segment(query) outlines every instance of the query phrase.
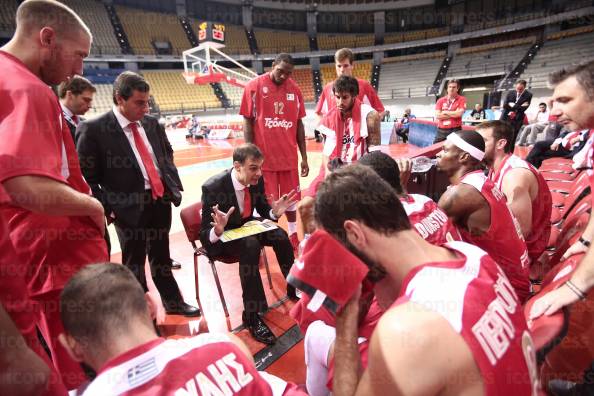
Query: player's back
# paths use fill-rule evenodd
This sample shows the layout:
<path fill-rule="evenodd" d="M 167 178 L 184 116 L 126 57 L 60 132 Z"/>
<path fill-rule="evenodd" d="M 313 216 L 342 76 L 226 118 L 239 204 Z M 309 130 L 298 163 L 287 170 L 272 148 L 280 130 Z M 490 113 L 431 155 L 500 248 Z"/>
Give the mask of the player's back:
<path fill-rule="evenodd" d="M 400 198 L 400 200 L 408 216 L 412 226 L 424 239 L 433 244 L 441 244 L 453 240 L 461 240 L 456 228 L 449 223 L 447 215 L 439 207 L 436 202 L 423 195 L 415 194 L 408 194 Z"/>
<path fill-rule="evenodd" d="M 157 339 L 125 353 L 108 362 L 106 366 L 100 370 L 97 377 L 84 391 L 83 396 L 104 395 L 150 396 L 161 395 L 208 395 L 215 394 L 251 396 L 264 396 L 276 394 L 282 394 L 287 384 L 279 378 L 278 383 L 270 384 L 259 374 L 254 365 L 234 343 L 224 334 L 203 334 L 192 338 L 172 340 Z M 280 387 L 279 393 L 273 392 L 271 386 Z"/>

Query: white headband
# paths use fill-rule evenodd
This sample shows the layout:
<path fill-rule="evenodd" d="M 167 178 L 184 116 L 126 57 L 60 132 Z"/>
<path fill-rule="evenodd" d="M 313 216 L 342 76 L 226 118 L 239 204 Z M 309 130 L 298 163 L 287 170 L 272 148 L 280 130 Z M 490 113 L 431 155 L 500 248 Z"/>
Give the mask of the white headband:
<path fill-rule="evenodd" d="M 454 133 L 450 133 L 446 140 L 455 145 L 462 150 L 466 152 L 479 161 L 483 160 L 485 153 L 477 148 L 473 146 L 461 138 L 458 134 Z"/>

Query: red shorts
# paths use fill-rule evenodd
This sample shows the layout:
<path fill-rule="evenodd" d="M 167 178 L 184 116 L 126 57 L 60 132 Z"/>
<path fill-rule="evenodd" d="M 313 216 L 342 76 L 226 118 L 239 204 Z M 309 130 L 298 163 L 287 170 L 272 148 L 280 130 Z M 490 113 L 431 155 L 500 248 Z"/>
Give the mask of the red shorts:
<path fill-rule="evenodd" d="M 296 200 L 301 199 L 301 194 L 299 190 L 299 176 L 297 170 L 296 170 L 282 171 L 263 171 L 264 183 L 266 196 L 267 196 L 270 202 L 278 200 L 282 195 L 287 194 L 293 190 L 297 192 Z"/>

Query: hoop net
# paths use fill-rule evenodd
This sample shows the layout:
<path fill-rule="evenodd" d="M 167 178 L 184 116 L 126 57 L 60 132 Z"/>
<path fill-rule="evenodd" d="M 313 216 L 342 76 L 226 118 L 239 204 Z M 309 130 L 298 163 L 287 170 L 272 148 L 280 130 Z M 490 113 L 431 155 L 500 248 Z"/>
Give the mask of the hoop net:
<path fill-rule="evenodd" d="M 223 82 L 240 87 L 244 87 L 252 78 L 257 77 L 257 74 L 218 49 L 223 48 L 223 44 L 207 42 L 201 44 L 197 47 L 187 50 L 183 52 L 184 70 L 182 74 L 188 84 L 205 84 Z M 217 64 L 219 60 L 231 62 L 244 72 L 244 74 Z M 213 60 L 211 55 L 215 55 L 218 59 Z"/>

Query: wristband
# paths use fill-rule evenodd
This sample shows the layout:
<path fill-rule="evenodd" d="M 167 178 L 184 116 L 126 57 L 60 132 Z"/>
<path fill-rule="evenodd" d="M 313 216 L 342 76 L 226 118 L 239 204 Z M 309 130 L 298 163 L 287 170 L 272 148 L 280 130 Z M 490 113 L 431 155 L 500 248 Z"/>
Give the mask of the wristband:
<path fill-rule="evenodd" d="M 591 246 L 591 241 L 589 241 L 585 239 L 582 237 L 580 237 L 579 240 L 579 242 L 583 245 L 588 248 Z"/>

